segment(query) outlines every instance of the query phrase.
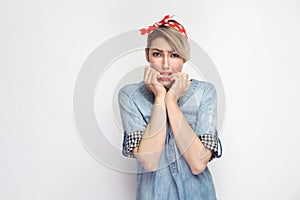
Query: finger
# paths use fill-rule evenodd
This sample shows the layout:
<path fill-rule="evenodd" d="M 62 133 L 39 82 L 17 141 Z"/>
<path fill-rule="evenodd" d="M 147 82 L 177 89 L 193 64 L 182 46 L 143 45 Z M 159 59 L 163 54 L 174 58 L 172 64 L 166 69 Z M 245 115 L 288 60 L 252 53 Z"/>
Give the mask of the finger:
<path fill-rule="evenodd" d="M 175 81 L 176 82 L 179 78 L 180 77 L 176 74 L 172 74 L 170 77 L 171 81 Z"/>
<path fill-rule="evenodd" d="M 158 84 L 159 86 L 159 83 L 157 79 L 159 74 L 156 70 L 152 70 L 150 74 L 151 78 L 150 77 L 151 84 Z"/>
<path fill-rule="evenodd" d="M 154 77 L 154 75 L 153 70 L 149 69 L 149 72 L 147 76 L 147 83 L 150 84 L 154 83 L 155 81 L 153 77 Z"/>
<path fill-rule="evenodd" d="M 151 68 L 151 72 L 156 74 L 160 74 L 158 71 L 153 68 Z"/>
<path fill-rule="evenodd" d="M 177 72 L 177 75 L 181 77 L 183 79 L 188 79 L 188 75 L 189 76 L 187 73 L 181 72 Z"/>
<path fill-rule="evenodd" d="M 164 76 L 160 74 L 159 74 L 158 73 L 157 80 L 160 81 L 158 80 Z"/>
<path fill-rule="evenodd" d="M 183 73 L 182 76 L 184 79 L 188 79 L 188 75 L 189 76 L 187 73 Z"/>
<path fill-rule="evenodd" d="M 158 83 L 159 83 L 159 78 L 161 77 L 160 73 L 156 71 L 154 74 L 155 74 L 155 82 Z"/>
<path fill-rule="evenodd" d="M 188 86 L 188 82 L 189 82 L 187 78 L 185 77 L 187 76 L 180 76 L 179 81 L 178 81 L 181 88 L 185 91 Z"/>
<path fill-rule="evenodd" d="M 150 67 L 148 65 L 146 68 L 145 66 L 144 75 L 144 81 L 146 84 L 149 80 Z"/>
<path fill-rule="evenodd" d="M 187 90 L 188 83 L 188 79 L 182 76 L 180 79 L 180 85 L 184 92 L 185 91 Z"/>

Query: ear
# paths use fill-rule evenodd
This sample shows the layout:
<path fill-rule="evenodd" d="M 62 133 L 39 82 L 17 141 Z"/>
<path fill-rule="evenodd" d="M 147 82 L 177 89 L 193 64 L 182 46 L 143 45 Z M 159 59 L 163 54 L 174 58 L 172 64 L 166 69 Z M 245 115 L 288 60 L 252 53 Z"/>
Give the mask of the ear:
<path fill-rule="evenodd" d="M 145 56 L 147 61 L 149 62 L 149 48 L 145 48 Z"/>

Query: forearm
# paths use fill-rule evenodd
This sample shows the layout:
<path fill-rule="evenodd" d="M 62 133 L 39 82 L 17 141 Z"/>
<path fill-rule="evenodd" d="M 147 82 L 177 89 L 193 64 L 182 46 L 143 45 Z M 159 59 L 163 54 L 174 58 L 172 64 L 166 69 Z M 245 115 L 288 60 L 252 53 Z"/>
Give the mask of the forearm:
<path fill-rule="evenodd" d="M 211 151 L 207 150 L 204 146 L 199 138 L 195 133 L 188 123 L 179 107 L 178 106 L 177 101 L 170 101 L 166 103 L 167 111 L 171 128 L 177 145 L 180 151 L 194 174 L 199 174 L 205 169 L 208 162 L 211 156 Z"/>
<path fill-rule="evenodd" d="M 163 149 L 165 144 L 166 136 L 166 109 L 165 105 L 164 98 L 160 98 L 156 97 L 154 103 L 151 115 L 150 121 L 144 133 L 140 142 L 139 147 L 136 147 L 133 151 L 134 155 L 140 160 L 145 169 L 152 171 L 154 171 L 157 169 Z"/>

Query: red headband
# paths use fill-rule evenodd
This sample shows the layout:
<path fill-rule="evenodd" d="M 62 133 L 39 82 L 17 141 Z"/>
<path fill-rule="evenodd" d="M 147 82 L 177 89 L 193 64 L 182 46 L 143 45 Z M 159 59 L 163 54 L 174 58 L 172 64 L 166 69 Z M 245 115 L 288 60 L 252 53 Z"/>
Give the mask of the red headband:
<path fill-rule="evenodd" d="M 157 22 L 152 26 L 150 26 L 147 28 L 140 29 L 141 35 L 150 34 L 152 31 L 160 26 L 168 26 L 174 28 L 180 32 L 187 38 L 188 38 L 185 30 L 183 26 L 175 22 L 170 21 L 169 23 L 169 19 L 173 17 L 174 15 L 172 16 L 166 15 L 161 21 Z"/>

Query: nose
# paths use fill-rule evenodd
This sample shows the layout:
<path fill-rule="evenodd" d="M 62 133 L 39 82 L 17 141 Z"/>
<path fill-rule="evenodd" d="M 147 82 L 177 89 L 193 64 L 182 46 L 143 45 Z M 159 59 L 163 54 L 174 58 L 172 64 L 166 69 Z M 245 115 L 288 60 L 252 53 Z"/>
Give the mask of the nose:
<path fill-rule="evenodd" d="M 168 53 L 164 53 L 163 62 L 163 68 L 164 70 L 169 69 L 169 62 Z"/>

